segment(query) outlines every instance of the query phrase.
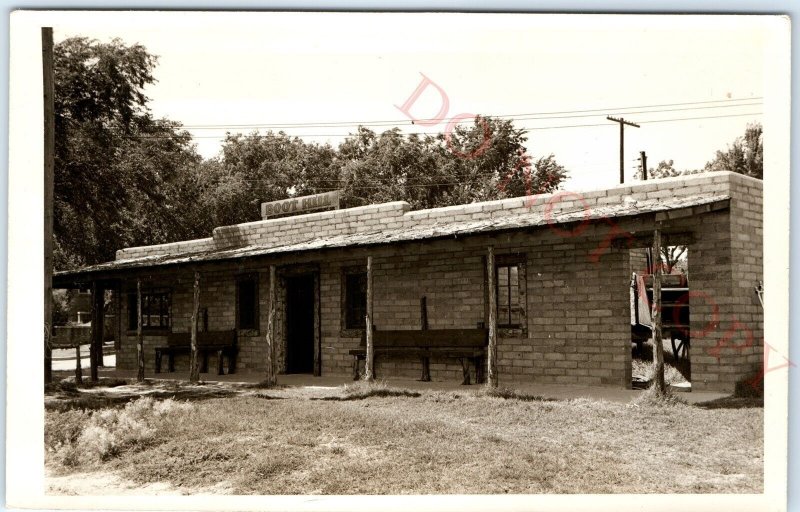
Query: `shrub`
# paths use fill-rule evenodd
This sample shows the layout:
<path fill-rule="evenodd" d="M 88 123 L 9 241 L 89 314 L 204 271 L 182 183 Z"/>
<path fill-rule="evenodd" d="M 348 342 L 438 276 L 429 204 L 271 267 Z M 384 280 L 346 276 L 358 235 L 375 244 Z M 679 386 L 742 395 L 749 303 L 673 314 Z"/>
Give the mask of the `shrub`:
<path fill-rule="evenodd" d="M 104 409 L 91 413 L 75 410 L 48 413 L 46 421 L 45 438 L 46 447 L 54 456 L 57 461 L 65 465 L 75 465 L 82 462 L 89 463 L 106 460 L 128 450 L 135 450 L 143 448 L 153 443 L 158 433 L 166 431 L 194 408 L 191 404 L 168 399 L 159 401 L 146 397 L 130 402 L 120 409 Z"/>

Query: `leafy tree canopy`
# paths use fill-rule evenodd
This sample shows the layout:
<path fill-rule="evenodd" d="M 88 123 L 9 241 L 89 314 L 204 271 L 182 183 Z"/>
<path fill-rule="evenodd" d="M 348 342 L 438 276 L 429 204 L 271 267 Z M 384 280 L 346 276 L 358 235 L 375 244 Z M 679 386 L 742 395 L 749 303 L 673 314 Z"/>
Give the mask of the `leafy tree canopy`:
<path fill-rule="evenodd" d="M 56 134 L 54 219 L 55 267 L 61 269 L 110 260 L 120 247 L 161 243 L 207 236 L 214 227 L 260 219 L 259 203 L 337 189 L 343 190 L 343 207 L 398 200 L 408 201 L 415 210 L 552 191 L 567 177 L 567 171 L 550 155 L 533 158 L 526 154 L 527 136 L 509 120 L 479 117 L 471 124 L 459 125 L 450 135 L 404 135 L 398 128 L 378 133 L 362 126 L 337 147 L 306 142 L 282 132 L 227 134 L 218 157 L 204 160 L 197 154 L 190 135 L 177 122 L 152 118 L 144 89 L 155 81 L 153 72 L 158 59 L 140 45 L 126 45 L 117 39 L 104 43 L 85 38 L 70 38 L 54 47 Z"/>
<path fill-rule="evenodd" d="M 736 138 L 724 151 L 720 150 L 716 152 L 715 158 L 706 164 L 705 169 L 709 171 L 726 170 L 739 173 L 763 180 L 763 129 L 760 123 L 748 124 L 744 136 Z"/>
<path fill-rule="evenodd" d="M 648 168 L 648 178 L 660 178 L 692 174 L 711 171 L 730 171 L 761 179 L 763 179 L 763 129 L 760 123 L 747 124 L 744 136 L 737 137 L 725 150 L 717 150 L 714 158 L 706 163 L 702 169 L 676 169 L 673 160 L 663 160 L 654 168 Z"/>
<path fill-rule="evenodd" d="M 152 73 L 157 60 L 140 45 L 126 46 L 119 40 L 103 43 L 85 38 L 70 38 L 54 46 L 55 113 L 54 232 L 54 257 L 56 268 L 66 268 L 113 259 L 115 250 L 125 246 L 165 242 L 177 235 L 194 235 L 190 220 L 178 212 L 184 190 L 178 184 L 186 173 L 200 162 L 187 132 L 181 132 L 177 123 L 151 118 L 143 88 L 155 80 Z"/>

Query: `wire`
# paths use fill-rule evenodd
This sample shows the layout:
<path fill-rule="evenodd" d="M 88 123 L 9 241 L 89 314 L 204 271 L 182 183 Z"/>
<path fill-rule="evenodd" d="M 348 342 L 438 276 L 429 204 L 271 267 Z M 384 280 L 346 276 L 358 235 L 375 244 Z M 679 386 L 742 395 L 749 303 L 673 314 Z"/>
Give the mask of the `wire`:
<path fill-rule="evenodd" d="M 539 118 L 539 116 L 550 116 L 558 114 L 572 114 L 606 112 L 614 112 L 624 110 L 647 108 L 698 105 L 713 103 L 724 103 L 720 105 L 698 107 L 690 107 L 675 109 L 655 110 L 651 112 L 686 110 L 709 108 L 728 108 L 747 105 L 730 104 L 736 102 L 751 101 L 763 99 L 762 96 L 757 97 L 675 103 L 630 106 L 626 107 L 619 107 L 543 112 L 526 113 L 522 114 L 488 115 L 483 117 L 493 117 L 509 119 Z M 394 120 L 370 121 L 334 121 L 287 123 L 225 124 L 204 124 L 184 125 L 183 128 L 190 129 L 221 128 L 231 127 L 242 128 L 255 128 L 262 127 L 266 128 L 313 127 L 358 126 L 369 126 L 406 124 L 410 122 L 409 118 Z M 459 118 L 442 118 L 439 122 L 462 120 Z M 624 112 L 625 114 L 638 113 L 646 113 L 651 111 L 643 111 L 639 112 Z M 583 116 L 564 116 L 567 117 L 589 117 L 591 114 Z M 435 119 L 422 119 L 421 122 L 431 121 Z M 753 105 L 762 103 L 758 102 Z"/>
<path fill-rule="evenodd" d="M 749 113 L 732 114 L 713 116 L 705 116 L 651 120 L 645 121 L 636 121 L 640 124 L 658 123 L 697 120 L 727 118 L 749 116 L 758 116 L 764 114 L 761 112 L 751 112 Z M 281 133 L 289 137 L 344 137 L 355 135 L 351 133 L 346 134 L 340 133 L 290 134 L 281 131 L 277 133 L 259 134 L 253 134 L 243 135 L 247 138 L 265 138 L 277 135 Z M 589 124 L 559 125 L 539 127 L 531 127 L 525 126 L 516 128 L 525 131 L 530 131 L 571 128 L 598 127 L 603 126 L 605 127 L 612 126 L 608 123 L 593 123 Z M 179 137 L 183 137 L 183 135 L 176 134 L 174 135 L 156 135 L 152 136 L 144 135 L 138 135 L 124 136 L 128 138 L 149 139 L 159 139 Z M 444 132 L 440 131 L 433 131 L 429 132 L 401 132 L 398 134 L 404 136 L 417 135 L 438 135 Z M 192 136 L 193 139 L 220 139 L 228 137 L 229 133 L 223 135 L 208 135 Z"/>

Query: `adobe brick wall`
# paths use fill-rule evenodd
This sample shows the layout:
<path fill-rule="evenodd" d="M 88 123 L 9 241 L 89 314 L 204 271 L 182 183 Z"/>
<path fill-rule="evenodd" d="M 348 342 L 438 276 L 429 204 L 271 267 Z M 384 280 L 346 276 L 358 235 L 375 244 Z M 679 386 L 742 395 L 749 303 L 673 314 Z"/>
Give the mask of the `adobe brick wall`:
<path fill-rule="evenodd" d="M 263 247 L 274 247 L 330 236 L 380 232 L 386 230 L 435 225 L 444 222 L 492 219 L 511 215 L 528 214 L 542 216 L 572 211 L 589 211 L 596 206 L 621 203 L 626 196 L 631 200 L 649 200 L 667 197 L 686 197 L 707 192 L 724 192 L 729 189 L 727 172 L 715 172 L 698 175 L 669 178 L 591 191 L 566 191 L 441 208 L 411 211 L 408 203 L 401 201 L 252 222 L 214 228 L 212 237 L 166 244 L 120 249 L 116 254 L 117 260 L 151 256 L 160 256 L 202 251 L 230 249 L 252 245 Z"/>
<path fill-rule="evenodd" d="M 258 271 L 261 319 L 259 332 L 241 333 L 238 367 L 243 371 L 264 371 L 269 266 L 314 263 L 319 266 L 321 307 L 321 363 L 323 375 L 350 375 L 352 358 L 347 352 L 359 345 L 359 334 L 341 330 L 342 268 L 365 264 L 368 253 L 374 257 L 374 324 L 380 329 L 419 329 L 421 296 L 427 297 L 430 328 L 472 328 L 485 318 L 484 258 L 487 245 L 494 245 L 496 254 L 523 253 L 527 262 L 527 333 L 498 338 L 498 366 L 501 385 L 523 382 L 562 383 L 626 387 L 630 385 L 630 339 L 629 282 L 631 270 L 644 270 L 643 251 L 608 245 L 609 237 L 622 232 L 652 233 L 652 217 L 602 222 L 579 227 L 574 235 L 545 227 L 504 234 L 280 256 L 239 262 L 204 265 L 200 305 L 209 309 L 209 330 L 231 329 L 235 324 L 235 274 Z M 668 221 L 669 230 L 695 233 L 689 252 L 691 275 L 692 372 L 695 389 L 732 390 L 735 382 L 756 369 L 761 362 L 763 315 L 752 288 L 762 277 L 761 182 L 728 173 L 713 173 L 686 178 L 660 180 L 585 194 L 586 204 L 607 204 L 629 196 L 641 199 L 712 191 L 732 195 L 731 209 Z M 296 241 L 325 225 L 331 230 L 355 230 L 458 219 L 500 216 L 516 210 L 528 211 L 522 198 L 409 213 L 404 202 L 360 208 L 354 218 L 350 209 L 298 217 L 269 220 L 215 230 L 213 239 L 232 244 Z M 153 281 L 170 286 L 173 291 L 173 330 L 188 330 L 192 296 L 192 275 L 187 271 L 147 271 Z M 379 358 L 375 369 L 380 377 L 420 377 L 419 360 Z M 461 367 L 457 360 L 432 360 L 431 377 L 435 380 L 461 381 Z M 723 346 L 719 358 L 709 355 L 734 325 L 746 324 L 756 340 L 745 348 L 740 337 Z M 135 335 L 126 331 L 117 363 L 122 368 L 135 368 Z M 153 348 L 165 338 L 147 335 L 145 339 L 146 371 L 152 372 Z M 585 203 L 562 194 L 563 202 L 551 201 L 555 209 L 581 209 Z M 550 195 L 533 198 L 530 212 L 541 212 Z M 283 368 L 285 348 L 279 344 L 279 368 Z M 300 233 L 280 234 L 294 225 L 302 227 Z M 178 358 L 178 369 L 184 372 L 186 361 Z M 374 216 L 359 225 L 359 215 Z M 284 320 L 278 303 L 278 325 Z"/>
<path fill-rule="evenodd" d="M 763 246 L 762 181 L 732 173 L 729 177 L 731 206 L 729 215 L 715 222 L 720 232 L 714 233 L 714 225 L 707 225 L 704 219 L 701 227 L 706 237 L 690 248 L 690 271 L 692 287 L 708 291 L 710 297 L 692 297 L 692 331 L 701 335 L 692 337 L 692 359 L 693 388 L 732 391 L 736 382 L 761 371 L 763 356 L 763 311 L 754 289 L 763 278 Z M 696 263 L 696 253 L 699 249 L 701 261 Z M 696 285 L 699 276 L 704 280 Z M 704 316 L 699 317 L 696 311 Z"/>

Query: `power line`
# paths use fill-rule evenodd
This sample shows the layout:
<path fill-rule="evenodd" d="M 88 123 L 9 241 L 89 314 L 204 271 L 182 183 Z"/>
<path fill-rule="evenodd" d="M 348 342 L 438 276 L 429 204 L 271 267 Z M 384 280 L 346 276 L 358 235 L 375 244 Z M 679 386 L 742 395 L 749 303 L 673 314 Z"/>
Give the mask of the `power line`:
<path fill-rule="evenodd" d="M 763 97 L 751 97 L 722 100 L 713 100 L 693 102 L 659 104 L 604 108 L 517 114 L 493 115 L 488 115 L 484 117 L 525 120 L 569 118 L 576 117 L 590 117 L 599 112 L 615 112 L 625 110 L 624 114 L 643 113 L 720 108 L 730 108 L 759 105 L 762 103 L 753 101 L 763 99 Z M 245 128 L 333 127 L 362 126 L 394 126 L 400 124 L 408 124 L 411 120 L 407 118 L 398 120 L 366 121 L 331 121 L 288 123 L 278 123 L 204 124 L 182 125 L 186 129 Z M 649 110 L 628 112 L 632 109 L 649 109 L 659 107 L 672 107 L 675 106 L 683 106 L 683 108 Z M 439 121 L 443 123 L 462 119 L 458 118 L 447 118 Z M 551 117 L 559 114 L 587 114 L 585 115 L 571 115 L 555 117 Z M 685 107 L 686 105 L 706 105 L 705 106 Z M 711 103 L 723 103 L 719 105 L 707 105 Z M 739 102 L 753 102 L 751 103 L 737 103 Z M 431 121 L 423 119 L 422 121 Z"/>
<path fill-rule="evenodd" d="M 663 119 L 643 121 L 637 121 L 641 124 L 685 121 L 696 120 L 714 119 L 749 116 L 758 116 L 764 114 L 761 112 L 744 113 L 710 116 L 705 116 Z M 576 128 L 609 126 L 608 123 L 590 123 L 588 124 L 558 125 L 533 127 L 525 126 L 516 128 L 527 131 L 531 131 L 557 129 Z M 352 133 L 309 133 L 303 134 L 278 132 L 290 137 L 345 137 L 355 135 Z M 166 139 L 184 136 L 175 133 L 174 135 L 137 135 L 123 136 L 127 138 L 150 139 Z M 444 133 L 441 131 L 433 131 L 429 132 L 400 132 L 399 135 L 407 136 L 412 135 L 436 135 Z M 223 135 L 205 135 L 191 136 L 192 139 L 222 139 L 228 136 L 228 134 Z M 250 134 L 242 136 L 249 138 L 264 138 L 277 135 L 277 133 L 271 132 L 263 135 L 259 134 Z M 238 133 L 232 135 L 243 135 Z"/>

